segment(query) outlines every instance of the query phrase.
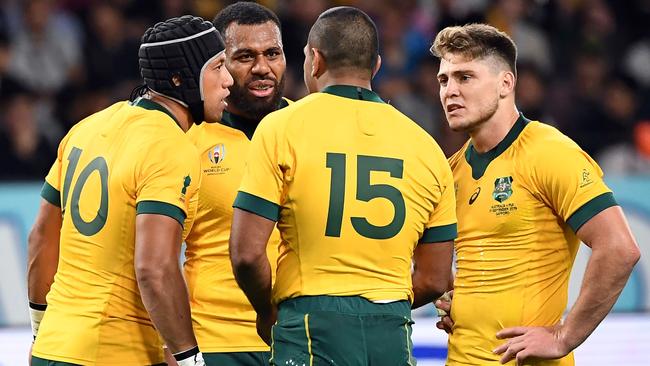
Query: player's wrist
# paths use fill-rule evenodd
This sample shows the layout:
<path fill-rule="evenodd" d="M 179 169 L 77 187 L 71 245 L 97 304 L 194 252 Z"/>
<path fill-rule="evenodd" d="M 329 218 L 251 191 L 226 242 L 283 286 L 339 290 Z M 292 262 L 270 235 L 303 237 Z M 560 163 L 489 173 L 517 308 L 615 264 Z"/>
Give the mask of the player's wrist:
<path fill-rule="evenodd" d="M 29 309 L 32 332 L 35 340 L 37 334 L 43 317 L 45 313 L 46 307 L 47 309 L 47 304 L 43 304 L 35 303 L 29 301 Z"/>
<path fill-rule="evenodd" d="M 553 331 L 554 335 L 557 340 L 558 348 L 559 353 L 565 355 L 573 351 L 579 344 L 572 340 L 573 337 L 570 334 L 571 330 L 564 322 L 560 322 L 553 327 Z"/>
<path fill-rule="evenodd" d="M 200 351 L 198 346 L 195 346 L 190 349 L 173 354 L 173 356 L 179 366 L 206 366 L 201 352 Z"/>

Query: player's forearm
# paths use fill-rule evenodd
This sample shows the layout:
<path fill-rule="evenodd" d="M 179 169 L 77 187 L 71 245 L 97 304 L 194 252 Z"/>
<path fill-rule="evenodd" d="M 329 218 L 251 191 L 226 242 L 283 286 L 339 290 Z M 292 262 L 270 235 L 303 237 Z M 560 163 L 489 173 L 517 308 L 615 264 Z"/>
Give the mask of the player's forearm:
<path fill-rule="evenodd" d="M 431 302 L 443 295 L 449 289 L 453 248 L 453 241 L 436 243 L 425 243 L 417 245 L 414 251 L 413 259 L 414 263 L 412 275 L 412 282 L 414 297 L 412 308 L 416 308 Z"/>
<path fill-rule="evenodd" d="M 56 243 L 49 244 L 44 242 L 45 238 L 40 237 L 32 233 L 29 238 L 28 281 L 28 296 L 30 301 L 34 303 L 46 304 L 46 296 L 49 291 L 54 279 L 56 273 L 58 260 L 58 238 Z"/>
<path fill-rule="evenodd" d="M 266 317 L 273 313 L 273 308 L 271 304 L 271 270 L 266 251 L 267 244 L 272 231 L 275 226 L 275 222 L 253 213 L 235 207 L 234 211 L 229 243 L 229 252 L 233 270 L 237 283 L 246 295 L 253 307 L 260 316 Z"/>
<path fill-rule="evenodd" d="M 566 317 L 563 327 L 565 343 L 571 351 L 584 342 L 611 309 L 621 293 L 638 258 L 634 253 L 628 253 L 623 250 L 613 251 L 604 249 L 594 250 L 588 263 L 584 276 L 579 296 L 575 304 Z"/>
<path fill-rule="evenodd" d="M 256 312 L 261 315 L 267 315 L 272 312 L 271 297 L 271 270 L 268 258 L 265 252 L 254 256 L 232 256 L 232 264 L 236 280 L 240 287 L 246 295 Z"/>
<path fill-rule="evenodd" d="M 46 304 L 46 296 L 49 291 L 54 279 L 57 270 L 59 253 L 59 241 L 60 219 L 55 211 L 55 218 L 51 220 L 45 217 L 42 210 L 37 220 L 28 237 L 28 261 L 27 270 L 28 292 L 29 301 L 40 304 Z"/>
<path fill-rule="evenodd" d="M 187 289 L 178 265 L 175 261 L 162 266 L 136 267 L 136 275 L 143 302 L 156 328 L 172 353 L 182 352 L 197 345 L 192 328 L 190 310 Z"/>
<path fill-rule="evenodd" d="M 448 280 L 444 278 L 427 278 L 426 275 L 414 273 L 412 277 L 413 285 L 414 299 L 412 307 L 414 309 L 432 302 L 444 294 L 447 289 Z"/>

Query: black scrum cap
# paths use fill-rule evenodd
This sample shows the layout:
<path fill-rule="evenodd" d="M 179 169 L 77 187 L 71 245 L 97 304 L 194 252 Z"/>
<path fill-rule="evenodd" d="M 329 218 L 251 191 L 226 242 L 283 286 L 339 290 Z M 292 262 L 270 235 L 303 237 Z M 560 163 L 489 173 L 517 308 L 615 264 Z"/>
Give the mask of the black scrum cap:
<path fill-rule="evenodd" d="M 204 96 L 201 82 L 204 70 L 207 64 L 224 51 L 225 46 L 220 34 L 211 23 L 190 15 L 187 15 L 157 23 L 146 31 L 142 38 L 142 43 L 139 50 L 139 63 L 141 74 L 148 89 L 178 102 L 187 107 L 196 123 L 201 123 L 204 118 Z M 176 85 L 172 80 L 174 76 L 180 77 L 180 84 Z"/>

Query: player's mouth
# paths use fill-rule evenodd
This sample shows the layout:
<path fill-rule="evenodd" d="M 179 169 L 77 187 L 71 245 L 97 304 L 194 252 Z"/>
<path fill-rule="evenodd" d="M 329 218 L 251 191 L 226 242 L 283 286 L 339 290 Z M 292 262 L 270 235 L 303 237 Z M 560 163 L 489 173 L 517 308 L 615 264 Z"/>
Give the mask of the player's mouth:
<path fill-rule="evenodd" d="M 225 94 L 223 98 L 221 99 L 221 103 L 222 103 L 224 108 L 228 106 L 228 104 L 226 100 L 230 93 L 229 89 L 225 89 Z"/>
<path fill-rule="evenodd" d="M 464 108 L 462 105 L 454 103 L 453 103 L 446 105 L 446 110 L 448 114 L 453 114 L 454 112 Z"/>
<path fill-rule="evenodd" d="M 269 96 L 273 94 L 275 87 L 275 82 L 271 80 L 258 80 L 248 84 L 248 89 L 250 93 L 256 97 L 260 98 L 264 98 Z"/>

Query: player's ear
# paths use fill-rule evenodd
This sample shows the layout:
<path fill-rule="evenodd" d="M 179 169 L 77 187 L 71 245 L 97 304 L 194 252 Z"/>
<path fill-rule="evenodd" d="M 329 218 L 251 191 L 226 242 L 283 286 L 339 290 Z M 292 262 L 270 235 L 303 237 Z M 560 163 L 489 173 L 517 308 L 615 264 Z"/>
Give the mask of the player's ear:
<path fill-rule="evenodd" d="M 326 72 L 327 66 L 326 61 L 321 51 L 316 48 L 311 48 L 310 50 L 313 54 L 312 60 L 312 64 L 311 77 L 318 78 Z"/>
<path fill-rule="evenodd" d="M 512 71 L 503 71 L 500 83 L 500 98 L 504 98 L 513 93 L 516 85 L 516 77 Z"/>
<path fill-rule="evenodd" d="M 381 61 L 382 63 L 381 56 L 379 55 L 377 55 L 377 60 L 372 73 L 372 79 L 376 75 L 379 70 L 381 66 Z"/>

